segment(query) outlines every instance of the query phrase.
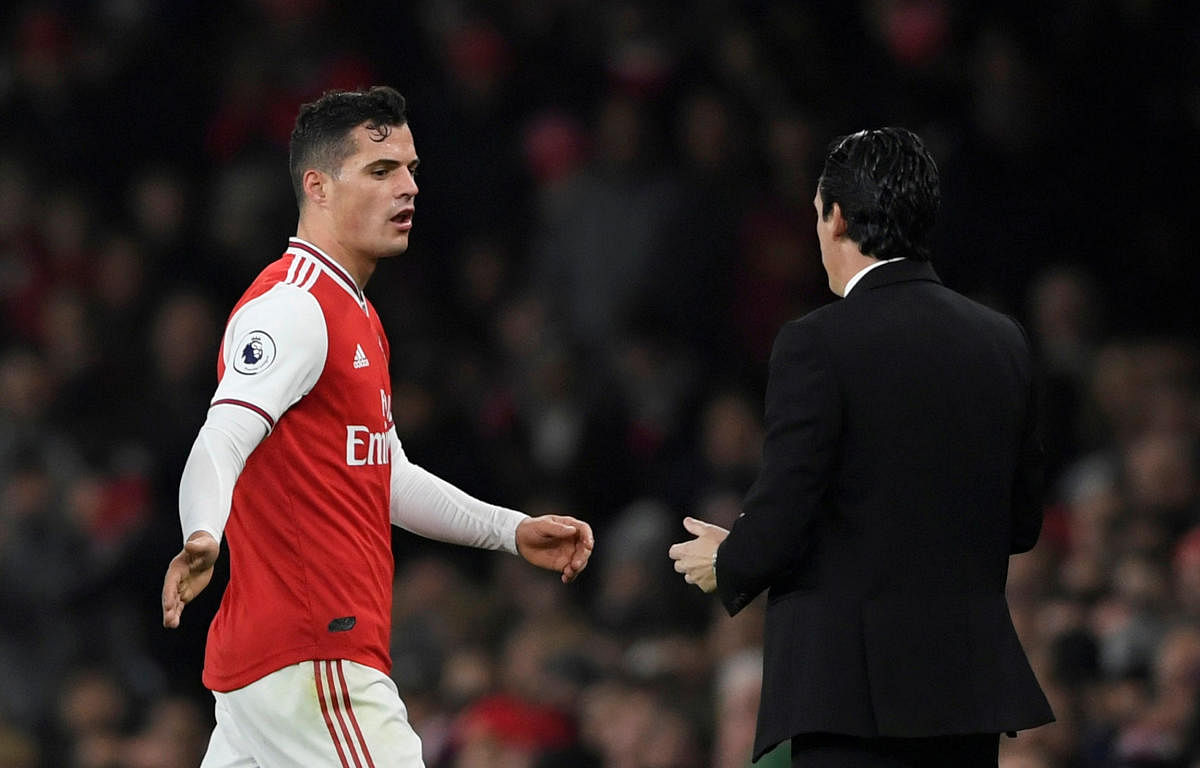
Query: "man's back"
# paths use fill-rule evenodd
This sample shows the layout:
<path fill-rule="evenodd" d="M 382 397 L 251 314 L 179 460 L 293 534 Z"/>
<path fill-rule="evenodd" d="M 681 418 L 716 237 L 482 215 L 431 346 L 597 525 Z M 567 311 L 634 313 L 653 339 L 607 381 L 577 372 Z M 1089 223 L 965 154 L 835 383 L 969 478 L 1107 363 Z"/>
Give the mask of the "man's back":
<path fill-rule="evenodd" d="M 1022 477 L 1035 471 L 1033 464 L 1018 467 L 1023 436 L 1033 431 L 1032 370 L 1022 333 L 1012 320 L 965 298 L 930 278 L 933 269 L 919 263 L 905 262 L 879 267 L 846 299 L 805 318 L 825 338 L 843 400 L 842 436 L 833 484 L 829 490 L 827 516 L 851 528 L 869 550 L 842 552 L 842 562 L 830 565 L 829 576 L 855 580 L 856 597 L 910 590 L 1002 593 L 1010 554 L 1018 549 L 1013 540 L 1013 518 L 1038 514 L 1026 497 L 1015 510 L 1012 491 L 1020 468 Z"/>
<path fill-rule="evenodd" d="M 1017 730 L 1046 722 L 1051 716 L 1018 642 L 1003 598 L 1008 556 L 1040 528 L 1040 513 L 1027 489 L 1036 467 L 1030 361 L 1023 334 L 1015 322 L 943 288 L 928 263 L 903 261 L 873 269 L 846 299 L 784 326 L 775 345 L 767 401 L 768 441 L 774 444 L 745 503 L 745 515 L 720 550 L 717 585 L 727 606 L 735 611 L 762 588 L 769 588 L 763 697 L 756 754 L 797 733 L 818 732 L 911 737 Z"/>

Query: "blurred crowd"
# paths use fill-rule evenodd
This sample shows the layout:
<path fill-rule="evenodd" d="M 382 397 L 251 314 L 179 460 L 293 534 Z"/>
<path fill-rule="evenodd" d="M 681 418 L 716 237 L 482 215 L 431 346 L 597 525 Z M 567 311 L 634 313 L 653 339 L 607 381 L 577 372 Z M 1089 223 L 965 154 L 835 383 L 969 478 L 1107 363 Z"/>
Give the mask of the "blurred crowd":
<path fill-rule="evenodd" d="M 186 611 L 181 630 L 160 629 L 159 593 L 164 566 L 180 545 L 177 480 L 215 384 L 217 343 L 226 313 L 257 271 L 280 254 L 296 223 L 285 158 L 296 107 L 329 88 L 389 83 L 405 94 L 422 167 L 411 251 L 379 269 L 367 289 L 391 338 L 395 421 L 408 457 L 477 496 L 533 513 L 564 512 L 590 520 L 598 536 L 593 566 L 569 588 L 507 556 L 450 548 L 397 532 L 393 671 L 432 768 L 740 768 L 748 763 L 760 680 L 761 603 L 734 619 L 672 572 L 666 552 L 686 514 L 729 526 L 758 467 L 766 360 L 780 324 L 832 299 L 819 260 L 811 199 L 827 141 L 859 128 L 898 123 L 921 133 L 942 165 L 944 206 L 933 263 L 949 285 L 1018 317 L 1030 331 L 1042 369 L 1049 472 L 1044 536 L 1034 552 L 1012 559 L 1009 593 L 1015 620 L 1059 721 L 1002 743 L 1003 768 L 1198 768 L 1200 761 L 1200 355 L 1197 345 L 1195 178 L 1200 178 L 1200 17 L 1194 4 L 1159 0 L 1017 3 L 928 0 L 689 2 L 538 0 L 332 3 L 328 0 L 34 0 L 0 11 L 0 768 L 173 768 L 198 765 L 211 725 L 211 700 L 199 682 L 204 639 L 225 575 Z M 786 745 L 759 764 L 787 766 Z"/>

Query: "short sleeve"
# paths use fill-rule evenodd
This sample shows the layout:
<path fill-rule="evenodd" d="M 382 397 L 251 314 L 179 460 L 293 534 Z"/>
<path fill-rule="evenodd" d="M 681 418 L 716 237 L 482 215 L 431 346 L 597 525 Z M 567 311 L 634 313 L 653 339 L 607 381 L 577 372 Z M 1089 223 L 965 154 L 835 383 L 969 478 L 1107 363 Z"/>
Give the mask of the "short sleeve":
<path fill-rule="evenodd" d="M 320 305 L 312 294 L 293 286 L 280 284 L 242 306 L 231 318 L 226 328 L 223 345 L 224 372 L 211 403 L 240 405 L 258 413 L 271 429 L 285 411 L 313 388 L 323 371 L 328 349 L 327 327 Z"/>

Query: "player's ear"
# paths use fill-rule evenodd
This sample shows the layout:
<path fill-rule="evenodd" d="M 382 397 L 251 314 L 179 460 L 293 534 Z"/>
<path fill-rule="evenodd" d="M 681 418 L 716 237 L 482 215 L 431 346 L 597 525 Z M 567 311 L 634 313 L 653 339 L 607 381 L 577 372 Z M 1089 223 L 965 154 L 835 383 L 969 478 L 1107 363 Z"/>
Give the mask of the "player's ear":
<path fill-rule="evenodd" d="M 834 202 L 830 213 L 832 228 L 832 237 L 837 238 L 845 236 L 848 225 L 846 220 L 843 215 L 839 204 Z"/>
<path fill-rule="evenodd" d="M 322 172 L 315 169 L 307 169 L 302 176 L 302 187 L 307 200 L 321 206 L 326 201 L 328 192 L 328 177 Z"/>

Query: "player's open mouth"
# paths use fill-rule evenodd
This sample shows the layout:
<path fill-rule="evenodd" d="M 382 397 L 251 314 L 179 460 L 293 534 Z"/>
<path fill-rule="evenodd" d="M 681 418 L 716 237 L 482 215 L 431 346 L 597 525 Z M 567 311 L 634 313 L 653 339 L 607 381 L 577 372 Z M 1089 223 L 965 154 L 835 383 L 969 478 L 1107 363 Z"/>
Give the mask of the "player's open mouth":
<path fill-rule="evenodd" d="M 399 228 L 403 230 L 411 229 L 412 224 L 412 220 L 414 213 L 414 209 L 409 208 L 402 211 L 389 219 Z"/>

